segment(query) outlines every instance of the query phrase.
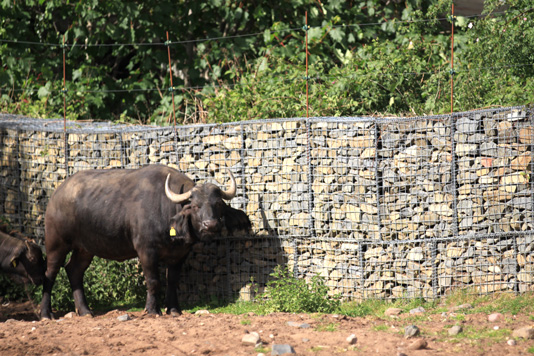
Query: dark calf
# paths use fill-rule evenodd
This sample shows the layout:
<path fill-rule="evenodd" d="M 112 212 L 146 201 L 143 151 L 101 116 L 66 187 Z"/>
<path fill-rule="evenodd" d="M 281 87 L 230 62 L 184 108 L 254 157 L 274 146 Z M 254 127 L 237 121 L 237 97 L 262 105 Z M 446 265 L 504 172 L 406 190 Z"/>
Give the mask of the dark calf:
<path fill-rule="evenodd" d="M 41 248 L 36 244 L 25 238 L 12 236 L 4 232 L 0 231 L 0 271 L 4 272 L 15 280 L 20 280 L 24 283 L 29 283 L 30 281 L 36 285 L 42 284 L 46 268 L 46 264 L 42 254 Z"/>

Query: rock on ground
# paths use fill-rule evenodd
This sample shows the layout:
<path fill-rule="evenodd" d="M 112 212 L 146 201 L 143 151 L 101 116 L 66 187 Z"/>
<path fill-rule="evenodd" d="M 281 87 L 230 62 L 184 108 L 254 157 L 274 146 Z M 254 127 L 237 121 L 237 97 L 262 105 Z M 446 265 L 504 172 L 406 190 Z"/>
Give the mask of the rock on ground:
<path fill-rule="evenodd" d="M 405 327 L 405 331 L 404 336 L 405 338 L 409 338 L 417 336 L 420 334 L 420 331 L 418 327 L 414 325 L 410 325 L 410 326 Z"/>
<path fill-rule="evenodd" d="M 514 330 L 512 334 L 512 337 L 517 338 L 530 339 L 534 339 L 534 328 L 529 326 L 530 327 L 525 327 Z"/>
<path fill-rule="evenodd" d="M 295 351 L 291 345 L 285 344 L 273 344 L 272 349 L 271 355 L 280 355 L 291 354 L 295 354 Z"/>

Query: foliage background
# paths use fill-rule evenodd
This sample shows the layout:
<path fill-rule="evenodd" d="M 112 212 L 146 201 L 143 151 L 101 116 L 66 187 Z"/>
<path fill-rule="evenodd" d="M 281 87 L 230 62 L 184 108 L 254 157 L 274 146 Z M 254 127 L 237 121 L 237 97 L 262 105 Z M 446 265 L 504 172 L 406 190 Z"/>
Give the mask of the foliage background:
<path fill-rule="evenodd" d="M 452 0 L 413 0 L 401 1 L 363 0 L 336 0 L 325 2 L 307 0 L 273 3 L 265 1 L 240 2 L 216 0 L 198 2 L 153 0 L 125 2 L 38 0 L 18 1 L 2 0 L 0 6 L 0 111 L 47 118 L 63 116 L 63 50 L 66 58 L 66 115 L 71 120 L 106 120 L 166 125 L 173 121 L 166 38 L 169 33 L 177 123 L 221 122 L 282 117 L 306 116 L 305 12 L 308 16 L 310 116 L 399 115 L 420 115 L 450 112 L 451 19 L 455 25 L 454 48 L 454 111 L 461 111 L 496 105 L 524 105 L 533 101 L 534 27 L 531 19 L 533 8 L 530 0 L 508 0 L 504 11 L 501 0 L 486 0 L 484 14 L 472 17 L 450 17 Z M 62 47 L 63 35 L 67 45 Z"/>

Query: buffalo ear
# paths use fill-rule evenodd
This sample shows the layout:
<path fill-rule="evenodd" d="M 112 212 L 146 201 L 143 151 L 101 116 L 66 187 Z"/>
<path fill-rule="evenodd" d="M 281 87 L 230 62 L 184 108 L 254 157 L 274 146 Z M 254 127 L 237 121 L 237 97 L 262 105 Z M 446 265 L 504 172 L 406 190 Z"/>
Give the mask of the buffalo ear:
<path fill-rule="evenodd" d="M 170 236 L 173 241 L 183 241 L 187 243 L 193 242 L 192 229 L 190 225 L 190 219 L 191 211 L 190 207 L 184 209 L 174 217 L 171 221 L 171 226 L 172 236 Z"/>
<path fill-rule="evenodd" d="M 32 253 L 32 249 L 29 241 L 27 240 L 25 240 L 26 251 L 26 255 L 29 260 L 34 261 L 33 255 Z"/>
<path fill-rule="evenodd" d="M 20 246 L 16 248 L 16 249 L 13 253 L 12 257 L 10 261 L 10 265 L 15 268 L 16 268 L 18 264 L 20 261 L 20 257 L 24 254 L 25 250 L 25 248 L 21 246 Z"/>

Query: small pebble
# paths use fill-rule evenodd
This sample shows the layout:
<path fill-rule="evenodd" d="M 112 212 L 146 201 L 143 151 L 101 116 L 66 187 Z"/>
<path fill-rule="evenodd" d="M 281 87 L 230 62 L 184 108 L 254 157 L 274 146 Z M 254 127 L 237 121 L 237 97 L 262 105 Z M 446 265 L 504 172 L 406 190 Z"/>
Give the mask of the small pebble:
<path fill-rule="evenodd" d="M 410 310 L 410 314 L 417 314 L 426 312 L 426 311 L 423 307 L 419 306 L 421 307 L 418 307 L 414 309 Z"/>
<path fill-rule="evenodd" d="M 348 336 L 346 340 L 349 344 L 349 345 L 353 345 L 357 343 L 357 338 L 355 334 L 350 334 L 352 335 Z"/>
<path fill-rule="evenodd" d="M 310 325 L 306 323 L 302 323 L 290 321 L 286 323 L 288 324 L 287 325 L 292 327 L 303 328 L 303 329 L 310 328 Z"/>
<path fill-rule="evenodd" d="M 404 337 L 407 338 L 415 337 L 415 336 L 419 335 L 420 331 L 418 327 L 414 325 L 410 325 L 405 327 L 405 332 Z"/>
<path fill-rule="evenodd" d="M 426 340 L 424 339 L 420 339 L 416 340 L 411 344 L 408 347 L 409 349 L 414 350 L 419 350 L 424 349 L 426 348 L 428 344 Z"/>
<path fill-rule="evenodd" d="M 397 316 L 402 313 L 402 309 L 398 308 L 389 308 L 383 313 L 387 316 Z"/>
<path fill-rule="evenodd" d="M 456 326 L 452 326 L 448 331 L 448 334 L 451 336 L 455 336 L 459 334 L 463 331 L 462 327 L 458 325 L 454 325 Z"/>
<path fill-rule="evenodd" d="M 250 345 L 255 346 L 260 342 L 260 338 L 258 333 L 253 332 L 251 333 L 245 334 L 242 338 L 242 344 L 246 345 Z"/>
<path fill-rule="evenodd" d="M 493 313 L 488 316 L 488 321 L 491 322 L 495 322 L 502 319 L 503 317 L 504 316 L 500 313 Z"/>
<path fill-rule="evenodd" d="M 530 327 L 522 327 L 524 328 L 517 329 L 513 331 L 512 336 L 512 337 L 517 338 L 530 339 L 534 339 L 534 328 Z"/>
<path fill-rule="evenodd" d="M 285 344 L 273 344 L 272 347 L 271 355 L 278 355 L 291 354 L 295 354 L 295 351 L 291 345 Z"/>
<path fill-rule="evenodd" d="M 122 315 L 118 317 L 117 316 L 117 320 L 122 322 L 131 320 L 131 317 L 127 314 L 123 314 L 125 315 Z"/>

